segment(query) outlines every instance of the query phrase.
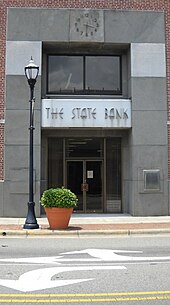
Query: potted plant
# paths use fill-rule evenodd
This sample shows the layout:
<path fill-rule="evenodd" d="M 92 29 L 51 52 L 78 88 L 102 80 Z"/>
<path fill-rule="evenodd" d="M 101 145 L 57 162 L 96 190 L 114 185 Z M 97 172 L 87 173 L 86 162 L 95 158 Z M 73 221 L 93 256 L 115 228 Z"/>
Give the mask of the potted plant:
<path fill-rule="evenodd" d="M 74 207 L 76 207 L 77 203 L 78 200 L 76 195 L 68 189 L 64 187 L 60 187 L 62 188 L 51 188 L 47 190 L 44 191 L 41 197 L 40 201 L 45 210 L 50 227 L 50 229 L 64 229 L 68 227 L 69 221 Z"/>

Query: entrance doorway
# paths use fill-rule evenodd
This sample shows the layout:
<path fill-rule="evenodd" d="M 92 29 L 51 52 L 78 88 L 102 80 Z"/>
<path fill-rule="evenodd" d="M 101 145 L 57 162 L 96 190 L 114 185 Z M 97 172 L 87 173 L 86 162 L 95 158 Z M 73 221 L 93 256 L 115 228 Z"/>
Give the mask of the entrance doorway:
<path fill-rule="evenodd" d="M 67 187 L 71 189 L 76 194 L 78 198 L 78 202 L 77 211 L 86 212 L 103 212 L 103 188 L 102 184 L 103 170 L 103 161 L 87 160 L 79 160 L 77 161 L 67 161 Z"/>
<path fill-rule="evenodd" d="M 56 137 L 48 137 L 48 166 L 47 170 L 48 176 L 48 188 L 66 186 L 77 195 L 78 201 L 77 212 L 89 213 L 87 212 L 96 213 L 118 213 L 122 212 L 122 206 L 121 195 L 122 191 L 121 186 L 121 138 L 101 137 L 82 137 L 70 137 L 66 138 Z"/>

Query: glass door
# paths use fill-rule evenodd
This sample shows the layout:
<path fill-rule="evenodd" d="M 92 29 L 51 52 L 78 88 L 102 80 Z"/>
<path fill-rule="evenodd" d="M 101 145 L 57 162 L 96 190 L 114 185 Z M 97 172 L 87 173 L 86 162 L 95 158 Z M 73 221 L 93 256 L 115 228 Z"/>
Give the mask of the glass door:
<path fill-rule="evenodd" d="M 78 202 L 77 211 L 88 212 L 103 212 L 103 189 L 102 184 L 103 186 L 102 179 L 103 173 L 102 166 L 102 161 L 89 161 L 84 160 L 80 161 L 67 161 L 67 187 L 71 189 L 78 197 Z"/>
<path fill-rule="evenodd" d="M 89 212 L 102 212 L 103 210 L 103 202 L 102 197 L 103 199 L 102 184 L 102 161 L 85 161 L 86 167 L 85 166 L 86 174 L 86 180 L 85 182 L 87 183 L 86 202 L 86 211 Z"/>
<path fill-rule="evenodd" d="M 78 200 L 78 204 L 76 209 L 74 210 L 82 211 L 83 213 L 84 208 L 84 204 L 82 188 L 81 189 L 83 178 L 83 161 L 67 161 L 67 188 L 68 188 L 77 195 Z"/>

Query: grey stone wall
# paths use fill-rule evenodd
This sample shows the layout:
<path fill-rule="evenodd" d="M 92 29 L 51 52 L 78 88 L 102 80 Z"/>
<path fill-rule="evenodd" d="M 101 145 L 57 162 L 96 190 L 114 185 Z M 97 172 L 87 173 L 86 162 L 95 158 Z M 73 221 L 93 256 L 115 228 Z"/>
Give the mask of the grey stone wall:
<path fill-rule="evenodd" d="M 35 119 L 35 201 L 39 202 L 40 189 L 41 120 L 41 70 L 42 42 L 59 43 L 79 43 L 80 48 L 82 42 L 89 46 L 95 42 L 97 47 L 106 44 L 129 48 L 128 79 L 128 96 L 132 101 L 132 128 L 127 133 L 127 137 L 122 139 L 122 193 L 123 211 L 136 215 L 168 215 L 168 188 L 167 165 L 167 134 L 166 117 L 167 111 L 166 88 L 164 14 L 160 12 L 114 11 L 109 10 L 95 11 L 99 22 L 99 30 L 96 36 L 80 36 L 75 30 L 75 20 L 84 10 L 69 9 L 8 8 L 6 77 L 6 108 L 5 131 L 5 172 L 3 216 L 25 216 L 27 207 L 28 195 L 28 179 L 27 174 L 28 160 L 29 89 L 24 74 L 23 69 L 32 55 L 36 64 L 40 64 L 40 76 L 36 86 L 35 94 L 36 98 Z M 138 173 L 146 169 L 161 169 L 161 189 L 157 192 L 141 192 L 142 181 Z M 38 203 L 36 211 L 39 216 L 40 210 Z"/>

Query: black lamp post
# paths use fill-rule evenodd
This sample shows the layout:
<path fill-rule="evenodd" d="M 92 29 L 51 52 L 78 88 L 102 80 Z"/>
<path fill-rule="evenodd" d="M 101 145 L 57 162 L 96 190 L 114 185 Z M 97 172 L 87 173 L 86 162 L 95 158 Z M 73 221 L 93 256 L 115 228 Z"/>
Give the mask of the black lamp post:
<path fill-rule="evenodd" d="M 35 65 L 33 60 L 31 56 L 31 59 L 29 63 L 25 68 L 25 73 L 28 83 L 30 87 L 30 101 L 29 99 L 30 105 L 30 122 L 29 129 L 30 133 L 29 144 L 29 195 L 28 210 L 27 217 L 25 223 L 23 227 L 25 229 L 38 229 L 39 227 L 35 215 L 34 205 L 35 206 L 34 200 L 33 179 L 33 141 L 34 121 L 34 105 L 35 101 L 34 94 L 34 89 L 35 85 L 38 75 L 39 71 L 39 67 Z"/>

